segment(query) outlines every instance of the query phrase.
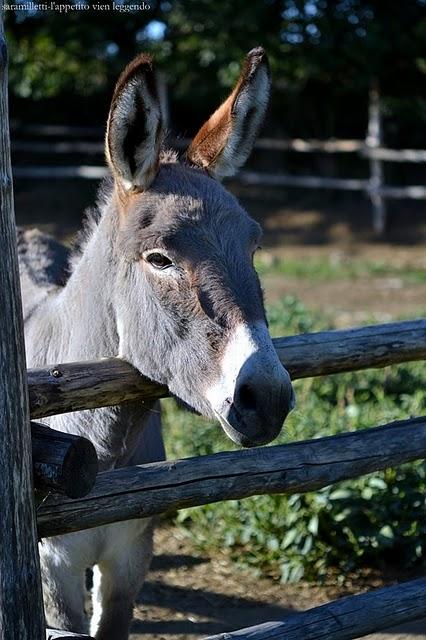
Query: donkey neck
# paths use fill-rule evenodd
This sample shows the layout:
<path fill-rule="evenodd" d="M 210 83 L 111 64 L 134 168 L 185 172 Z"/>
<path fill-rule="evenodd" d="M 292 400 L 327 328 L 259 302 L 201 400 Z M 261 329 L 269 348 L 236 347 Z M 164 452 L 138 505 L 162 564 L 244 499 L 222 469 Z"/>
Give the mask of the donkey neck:
<path fill-rule="evenodd" d="M 118 261 L 115 254 L 115 242 L 117 226 L 117 214 L 111 202 L 105 208 L 98 224 L 92 232 L 76 265 L 65 287 L 46 301 L 31 318 L 27 327 L 27 357 L 29 366 L 98 359 L 117 355 L 119 345 L 114 298 L 114 292 L 118 269 Z M 136 450 L 142 429 L 151 415 L 151 406 L 132 403 L 123 406 L 100 408 L 90 412 L 83 411 L 56 416 L 47 420 L 54 428 L 88 436 L 96 447 L 101 471 L 126 464 Z"/>
<path fill-rule="evenodd" d="M 113 205 L 106 206 L 101 218 L 91 235 L 66 285 L 53 303 L 57 320 L 57 340 L 53 339 L 57 349 L 57 358 L 66 361 L 87 360 L 118 355 L 118 340 L 113 295 L 117 270 L 117 262 L 114 250 L 114 239 L 116 235 L 117 221 Z"/>
<path fill-rule="evenodd" d="M 114 285 L 117 269 L 114 247 L 115 230 L 117 226 L 117 215 L 111 203 L 104 206 L 103 214 L 98 224 L 92 231 L 65 287 L 60 287 L 55 291 L 48 292 L 43 302 L 39 304 L 25 324 L 25 330 L 27 361 L 29 367 L 34 367 L 63 362 L 95 359 L 117 355 L 118 351 L 118 339 L 113 298 Z"/>

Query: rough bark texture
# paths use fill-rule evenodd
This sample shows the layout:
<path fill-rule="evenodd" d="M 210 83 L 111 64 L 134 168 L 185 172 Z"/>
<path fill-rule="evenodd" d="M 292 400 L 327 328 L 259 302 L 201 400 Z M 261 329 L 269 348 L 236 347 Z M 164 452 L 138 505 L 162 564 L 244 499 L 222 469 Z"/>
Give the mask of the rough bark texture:
<path fill-rule="evenodd" d="M 42 640 L 45 636 L 39 566 L 37 551 L 36 521 L 33 497 L 32 478 L 31 442 L 20 294 L 17 260 L 9 139 L 7 93 L 7 54 L 3 31 L 3 11 L 0 7 L 0 311 L 0 501 L 1 505 L 0 538 L 0 639 L 8 640 Z"/>
<path fill-rule="evenodd" d="M 408 361 L 426 359 L 426 318 L 414 321 L 399 322 L 345 330 L 328 331 L 274 339 L 274 344 L 280 359 L 294 379 L 390 365 Z M 167 394 L 167 389 L 143 377 L 129 363 L 117 358 L 110 358 L 99 361 L 61 364 L 28 370 L 31 416 L 35 418 L 82 409 L 119 404 L 131 400 L 139 399 L 149 402 Z"/>
<path fill-rule="evenodd" d="M 80 436 L 59 432 L 39 423 L 31 422 L 33 465 L 35 488 L 41 491 L 54 491 L 65 495 L 70 498 L 77 498 L 85 496 L 92 488 L 96 478 L 98 467 L 98 462 L 95 448 L 89 440 Z"/>
<path fill-rule="evenodd" d="M 76 640 L 94 640 L 92 637 L 85 635 L 70 632 L 51 629 L 46 629 L 46 640 L 69 640 L 67 639 Z"/>
<path fill-rule="evenodd" d="M 72 501 L 56 496 L 47 499 L 38 510 L 39 535 L 43 537 L 94 527 L 103 524 L 162 513 L 186 507 L 261 494 L 307 492 L 344 480 L 426 456 L 426 417 L 394 423 L 376 428 L 292 444 L 223 453 L 195 458 L 128 467 L 98 474 L 94 489 L 84 498 Z"/>
<path fill-rule="evenodd" d="M 46 629 L 46 640 L 68 640 L 69 637 L 73 640 L 95 640 L 90 636 L 86 636 L 80 633 L 73 633 L 70 631 L 58 631 L 58 629 Z"/>
<path fill-rule="evenodd" d="M 211 636 L 204 640 L 350 640 L 383 630 L 398 624 L 418 619 L 424 617 L 426 606 L 426 579 L 417 580 L 363 594 L 343 598 L 309 610 L 289 616 L 285 621 L 269 622 L 240 630 Z"/>

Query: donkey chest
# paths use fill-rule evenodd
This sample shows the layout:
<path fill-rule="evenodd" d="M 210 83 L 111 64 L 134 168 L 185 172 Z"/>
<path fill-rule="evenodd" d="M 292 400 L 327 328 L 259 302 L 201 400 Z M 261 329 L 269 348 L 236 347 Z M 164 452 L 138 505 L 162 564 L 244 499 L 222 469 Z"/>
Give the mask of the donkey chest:
<path fill-rule="evenodd" d="M 96 449 L 99 461 L 99 470 L 103 471 L 128 465 L 130 460 L 139 446 L 141 435 L 150 421 L 150 413 L 145 409 L 141 409 L 140 405 L 132 403 L 128 405 L 108 407 L 94 410 L 81 411 L 54 417 L 49 420 L 49 425 L 58 430 L 81 435 L 90 439 Z"/>

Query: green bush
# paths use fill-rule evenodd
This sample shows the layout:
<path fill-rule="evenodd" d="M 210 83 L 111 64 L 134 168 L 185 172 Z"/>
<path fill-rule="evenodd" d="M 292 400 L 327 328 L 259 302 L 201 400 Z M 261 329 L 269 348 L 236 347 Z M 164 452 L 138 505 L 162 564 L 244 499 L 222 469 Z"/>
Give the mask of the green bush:
<path fill-rule="evenodd" d="M 181 511 L 176 520 L 201 548 L 208 549 L 226 549 L 237 562 L 261 572 L 280 576 L 283 582 L 322 578 L 332 567 L 343 575 L 366 566 L 381 566 L 391 563 L 410 568 L 424 557 L 426 541 L 425 498 L 426 492 L 426 465 L 420 461 L 306 494 L 262 496 L 224 502 Z M 424 363 L 411 363 L 396 367 L 296 381 L 297 408 L 289 417 L 284 431 L 275 444 L 329 435 L 373 426 L 423 413 L 426 406 Z M 168 400 L 164 406 L 166 443 L 169 457 L 183 457 L 203 455 L 235 447 L 223 434 L 218 425 L 177 409 L 173 401 Z M 272 335 L 285 335 L 322 329 L 320 317 L 308 313 L 301 303 L 293 298 L 287 298 L 267 311 Z"/>

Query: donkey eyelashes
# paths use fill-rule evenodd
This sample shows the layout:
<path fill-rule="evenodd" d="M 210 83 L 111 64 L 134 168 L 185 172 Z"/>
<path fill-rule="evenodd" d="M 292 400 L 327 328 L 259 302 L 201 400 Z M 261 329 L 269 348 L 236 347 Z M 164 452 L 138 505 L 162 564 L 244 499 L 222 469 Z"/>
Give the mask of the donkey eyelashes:
<path fill-rule="evenodd" d="M 163 271 L 173 266 L 175 266 L 172 260 L 166 255 L 158 250 L 152 250 L 148 252 L 144 252 L 143 257 L 145 261 L 157 270 Z"/>
<path fill-rule="evenodd" d="M 166 256 L 157 252 L 155 252 L 148 255 L 146 259 L 148 263 L 157 269 L 163 270 L 173 265 L 172 261 Z"/>

